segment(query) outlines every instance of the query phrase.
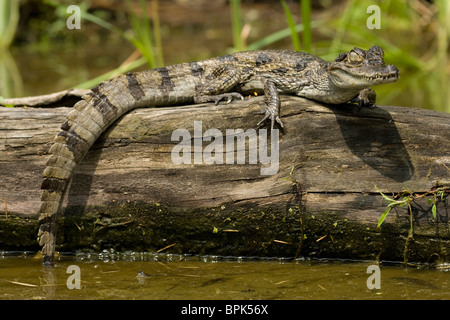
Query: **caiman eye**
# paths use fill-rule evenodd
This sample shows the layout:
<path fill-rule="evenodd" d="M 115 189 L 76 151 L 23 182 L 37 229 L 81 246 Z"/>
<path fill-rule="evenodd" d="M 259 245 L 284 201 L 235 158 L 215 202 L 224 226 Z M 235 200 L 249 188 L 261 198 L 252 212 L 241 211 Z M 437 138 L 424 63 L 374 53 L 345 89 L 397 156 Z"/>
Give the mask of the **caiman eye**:
<path fill-rule="evenodd" d="M 357 53 L 352 51 L 351 51 L 348 56 L 348 61 L 352 63 L 358 63 L 363 61 L 363 57 Z"/>

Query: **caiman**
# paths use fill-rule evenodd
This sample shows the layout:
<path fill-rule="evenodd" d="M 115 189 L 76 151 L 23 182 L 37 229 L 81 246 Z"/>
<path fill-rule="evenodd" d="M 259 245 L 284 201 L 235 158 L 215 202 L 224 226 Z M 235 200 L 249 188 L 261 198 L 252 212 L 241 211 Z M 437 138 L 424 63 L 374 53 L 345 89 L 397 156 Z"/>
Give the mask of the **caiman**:
<path fill-rule="evenodd" d="M 56 223 L 56 217 L 61 208 L 63 197 L 75 168 L 99 136 L 120 117 L 131 110 L 137 108 L 213 102 L 218 103 L 223 100 L 230 102 L 234 99 L 243 99 L 242 92 L 254 89 L 263 89 L 265 97 L 264 111 L 265 115 L 258 125 L 270 120 L 271 129 L 276 124 L 282 128 L 284 127 L 279 115 L 280 101 L 279 94 L 291 94 L 329 104 L 356 103 L 360 106 L 374 106 L 376 94 L 370 87 L 374 85 L 395 82 L 399 77 L 399 70 L 393 65 L 384 65 L 384 51 L 376 45 L 367 50 L 356 48 L 348 52 L 340 54 L 332 63 L 310 54 L 300 52 L 281 50 L 265 50 L 240 52 L 196 62 L 185 63 L 139 72 L 133 72 L 120 75 L 93 88 L 77 103 L 69 114 L 49 151 L 51 155 L 46 165 L 42 186 L 43 190 L 39 221 L 39 242 L 42 246 L 43 264 L 52 264 L 54 260 Z"/>

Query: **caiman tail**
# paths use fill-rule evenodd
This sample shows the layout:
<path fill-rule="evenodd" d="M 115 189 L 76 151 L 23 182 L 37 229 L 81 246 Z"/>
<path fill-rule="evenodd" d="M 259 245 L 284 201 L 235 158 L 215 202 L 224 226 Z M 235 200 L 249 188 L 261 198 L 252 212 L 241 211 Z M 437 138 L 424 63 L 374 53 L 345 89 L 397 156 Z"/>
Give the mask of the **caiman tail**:
<path fill-rule="evenodd" d="M 113 123 L 120 117 L 134 108 L 146 106 L 156 106 L 180 102 L 182 94 L 167 89 L 168 71 L 167 67 L 140 73 L 129 73 L 125 75 L 121 75 L 94 88 L 77 103 L 69 114 L 49 151 L 51 156 L 47 162 L 41 189 L 43 189 L 39 220 L 39 243 L 42 247 L 43 260 L 44 264 L 52 264 L 54 260 L 56 233 L 56 216 L 61 209 L 64 195 L 77 164 L 81 161 L 98 137 Z"/>

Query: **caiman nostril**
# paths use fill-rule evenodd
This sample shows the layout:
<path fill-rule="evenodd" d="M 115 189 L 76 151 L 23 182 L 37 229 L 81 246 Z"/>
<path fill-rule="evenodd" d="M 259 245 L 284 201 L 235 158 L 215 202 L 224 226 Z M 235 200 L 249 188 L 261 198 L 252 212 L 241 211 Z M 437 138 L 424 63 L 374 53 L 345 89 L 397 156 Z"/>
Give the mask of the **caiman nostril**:
<path fill-rule="evenodd" d="M 387 67 L 389 71 L 389 72 L 393 72 L 394 74 L 394 72 L 398 74 L 401 72 L 399 70 L 396 66 L 392 65 L 388 65 Z"/>

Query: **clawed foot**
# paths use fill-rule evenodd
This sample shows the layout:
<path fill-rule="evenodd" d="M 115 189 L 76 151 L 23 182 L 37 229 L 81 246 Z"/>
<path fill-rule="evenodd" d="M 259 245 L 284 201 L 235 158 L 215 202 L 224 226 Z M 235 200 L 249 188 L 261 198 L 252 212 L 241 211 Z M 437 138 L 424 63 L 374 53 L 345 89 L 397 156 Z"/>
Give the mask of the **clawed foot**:
<path fill-rule="evenodd" d="M 284 126 L 279 116 L 276 114 L 270 111 L 270 109 L 266 109 L 265 111 L 265 115 L 262 120 L 258 122 L 257 127 L 258 127 L 262 124 L 268 119 L 270 118 L 271 122 L 271 128 L 273 131 L 275 122 L 276 122 L 283 130 Z"/>
<path fill-rule="evenodd" d="M 376 94 L 372 89 L 368 88 L 361 90 L 358 96 L 351 100 L 351 102 L 357 104 L 359 108 L 366 107 L 375 107 L 376 98 Z"/>
<path fill-rule="evenodd" d="M 230 103 L 233 99 L 239 99 L 243 100 L 244 98 L 241 94 L 236 92 L 231 92 L 233 93 L 226 93 L 215 95 L 208 95 L 197 97 L 194 100 L 195 103 L 199 103 L 214 102 L 216 106 L 222 100 L 226 99 L 226 104 Z"/>
<path fill-rule="evenodd" d="M 222 94 L 214 96 L 214 99 L 215 105 L 219 105 L 218 104 L 221 100 L 226 99 L 226 104 L 228 104 L 234 99 L 239 99 L 244 100 L 244 97 L 239 93 L 226 93 Z"/>

